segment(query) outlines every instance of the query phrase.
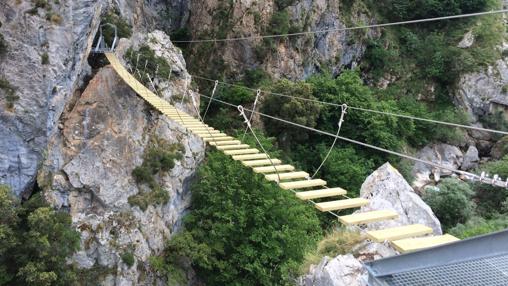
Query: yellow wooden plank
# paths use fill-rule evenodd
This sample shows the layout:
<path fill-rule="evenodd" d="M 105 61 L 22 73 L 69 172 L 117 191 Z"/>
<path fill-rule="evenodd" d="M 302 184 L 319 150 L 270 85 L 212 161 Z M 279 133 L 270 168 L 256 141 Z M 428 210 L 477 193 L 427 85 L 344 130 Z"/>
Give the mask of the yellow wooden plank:
<path fill-rule="evenodd" d="M 296 193 L 296 195 L 299 199 L 304 200 L 309 200 L 313 199 L 331 197 L 336 196 L 343 195 L 347 194 L 347 191 L 341 188 L 336 187 L 338 188 L 333 188 L 316 190 L 300 192 Z"/>
<path fill-rule="evenodd" d="M 226 137 L 229 135 L 222 133 L 212 134 L 208 133 L 204 133 L 202 134 L 197 134 L 201 137 L 205 139 L 209 138 Z"/>
<path fill-rule="evenodd" d="M 270 173 L 286 171 L 292 171 L 296 168 L 290 165 L 279 165 L 274 167 L 273 166 L 259 167 L 252 168 L 255 173 Z"/>
<path fill-rule="evenodd" d="M 254 148 L 250 148 L 252 149 L 248 149 L 232 150 L 226 150 L 223 152 L 227 155 L 235 155 L 250 154 L 259 153 L 259 150 Z"/>
<path fill-rule="evenodd" d="M 268 158 L 268 155 L 263 153 L 261 154 L 257 154 L 239 155 L 233 156 L 232 158 L 237 161 L 242 160 L 251 160 L 260 159 L 264 159 Z"/>
<path fill-rule="evenodd" d="M 352 199 L 348 199 L 332 201 L 329 202 L 317 203 L 316 206 L 317 209 L 323 212 L 328 211 L 333 211 L 345 209 L 354 208 L 360 207 L 368 204 L 369 202 L 368 200 L 361 198 L 354 198 Z"/>
<path fill-rule="evenodd" d="M 189 127 L 188 129 L 194 132 L 210 131 L 214 131 L 221 132 L 218 130 L 213 129 L 215 128 L 209 127 L 205 127 L 202 126 L 198 127 Z"/>
<path fill-rule="evenodd" d="M 369 238 L 374 241 L 379 242 L 398 240 L 405 238 L 420 236 L 433 233 L 433 229 L 425 225 L 417 224 L 412 225 L 408 225 L 379 230 L 371 231 L 367 231 L 366 233 Z"/>
<path fill-rule="evenodd" d="M 246 144 L 238 144 L 236 145 L 223 145 L 217 146 L 215 147 L 219 150 L 233 150 L 242 149 L 246 149 L 250 148 L 250 146 Z"/>
<path fill-rule="evenodd" d="M 234 138 L 229 136 L 225 136 L 223 137 L 204 138 L 202 139 L 206 142 L 215 141 L 219 142 L 220 141 L 229 141 L 234 139 Z"/>
<path fill-rule="evenodd" d="M 281 160 L 277 159 L 266 159 L 262 160 L 256 160 L 242 161 L 242 163 L 243 165 L 248 167 L 261 166 L 272 165 L 272 162 L 274 165 L 278 165 L 282 163 Z"/>
<path fill-rule="evenodd" d="M 227 141 L 213 142 L 209 142 L 210 145 L 215 146 L 232 145 L 236 145 L 241 144 L 241 141 L 237 140 L 231 140 Z"/>
<path fill-rule="evenodd" d="M 370 223 L 393 219 L 398 218 L 398 213 L 394 211 L 390 210 L 380 210 L 376 211 L 372 211 L 353 214 L 349 215 L 341 216 L 339 217 L 339 221 L 344 224 L 347 225 L 365 224 Z"/>
<path fill-rule="evenodd" d="M 265 175 L 265 179 L 269 181 L 278 181 L 280 177 L 281 182 L 283 180 L 299 179 L 308 178 L 309 176 L 310 175 L 306 172 L 300 171 L 296 172 L 280 173 L 278 175 L 276 174 L 271 174 Z"/>
<path fill-rule="evenodd" d="M 394 247 L 400 252 L 403 253 L 410 252 L 441 245 L 455 242 L 461 240 L 449 234 L 444 234 L 446 235 L 433 236 L 417 238 L 409 238 L 397 240 L 391 242 Z"/>
<path fill-rule="evenodd" d="M 186 123 L 188 124 L 183 124 L 181 125 L 187 128 L 196 128 L 209 127 L 205 124 L 201 123 Z"/>
<path fill-rule="evenodd" d="M 207 130 L 197 131 L 190 129 L 192 132 L 196 134 L 201 136 L 202 137 L 212 137 L 210 136 L 205 136 L 208 135 L 217 135 L 221 134 L 221 132 L 217 130 Z"/>
<path fill-rule="evenodd" d="M 310 188 L 313 187 L 324 186 L 328 183 L 327 182 L 321 179 L 314 179 L 310 180 L 303 180 L 299 181 L 283 182 L 279 183 L 280 187 L 285 190 L 294 189 Z"/>

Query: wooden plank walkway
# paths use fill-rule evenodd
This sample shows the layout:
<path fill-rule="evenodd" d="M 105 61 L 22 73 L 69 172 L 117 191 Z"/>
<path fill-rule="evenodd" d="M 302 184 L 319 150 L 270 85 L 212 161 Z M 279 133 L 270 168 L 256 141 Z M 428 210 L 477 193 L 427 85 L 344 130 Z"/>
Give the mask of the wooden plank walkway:
<path fill-rule="evenodd" d="M 131 74 L 127 70 L 113 53 L 104 53 L 117 73 L 123 80 L 128 85 L 142 98 L 148 103 L 163 114 L 178 123 L 210 145 L 215 147 L 235 160 L 241 161 L 244 166 L 249 167 L 256 173 L 263 174 L 268 181 L 275 182 L 283 189 L 293 191 L 298 198 L 305 201 L 319 199 L 315 206 L 319 211 L 335 211 L 362 207 L 370 203 L 367 199 L 360 198 L 350 198 L 346 196 L 347 191 L 340 188 L 326 188 L 327 181 L 319 179 L 311 179 L 307 172 L 295 171 L 295 166 L 284 164 L 278 159 L 272 159 L 272 163 L 269 156 L 235 138 L 215 129 L 186 113 L 177 109 L 168 102 L 159 97 L 141 83 Z M 413 251 L 452 242 L 458 239 L 450 235 L 419 237 L 415 237 L 432 233 L 432 229 L 422 225 L 411 225 L 394 228 L 367 232 L 367 236 L 374 241 L 390 241 L 395 248 L 401 252 Z M 346 225 L 353 225 L 364 224 L 397 218 L 398 214 L 390 210 L 382 210 L 360 213 L 356 213 L 351 215 L 339 216 L 339 221 Z M 339 200 L 323 201 L 331 197 L 343 197 Z"/>

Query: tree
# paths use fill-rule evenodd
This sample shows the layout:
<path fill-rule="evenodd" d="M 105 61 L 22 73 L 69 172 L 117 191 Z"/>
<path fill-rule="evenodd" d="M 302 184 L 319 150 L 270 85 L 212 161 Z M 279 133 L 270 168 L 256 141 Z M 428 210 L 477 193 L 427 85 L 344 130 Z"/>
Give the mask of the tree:
<path fill-rule="evenodd" d="M 260 175 L 255 175 L 240 164 L 218 152 L 211 152 L 205 165 L 199 169 L 197 183 L 192 186 L 192 208 L 190 214 L 184 220 L 185 230 L 175 236 L 168 244 L 166 251 L 166 263 L 173 263 L 183 256 L 190 259 L 199 276 L 209 285 L 280 285 L 288 282 L 292 273 L 295 273 L 307 250 L 312 247 L 321 236 L 319 221 L 312 207 L 296 199 L 292 193 L 281 190 L 273 184 L 269 183 Z"/>
<path fill-rule="evenodd" d="M 80 237 L 78 232 L 71 228 L 71 219 L 68 214 L 56 211 L 49 207 L 39 194 L 35 195 L 28 201 L 20 205 L 18 201 L 12 196 L 9 189 L 4 186 L 0 186 L 0 238 L 2 242 L 0 246 L 0 285 L 72 285 L 75 281 L 75 271 L 73 266 L 68 264 L 66 259 L 79 248 Z"/>
<path fill-rule="evenodd" d="M 321 106 L 315 103 L 307 101 L 285 97 L 275 96 L 267 96 L 264 100 L 261 110 L 267 114 L 310 127 L 315 127 L 321 110 Z M 310 133 L 300 128 L 289 125 L 285 123 L 267 118 L 263 118 L 265 128 L 268 135 L 277 137 L 282 148 L 288 150 L 291 145 L 299 142 L 303 142 L 309 139 Z M 288 94 L 292 96 L 313 100 L 317 99 L 313 95 L 313 89 L 312 85 L 301 81 L 294 83 L 287 80 L 281 80 L 272 85 L 270 92 Z"/>
<path fill-rule="evenodd" d="M 434 189 L 427 189 L 427 190 L 423 197 L 424 201 L 430 206 L 440 221 L 444 229 L 448 229 L 460 223 L 464 223 L 471 218 L 474 212 L 475 206 L 471 199 L 473 195 L 473 193 L 470 186 L 466 183 L 454 178 L 446 178 Z"/>

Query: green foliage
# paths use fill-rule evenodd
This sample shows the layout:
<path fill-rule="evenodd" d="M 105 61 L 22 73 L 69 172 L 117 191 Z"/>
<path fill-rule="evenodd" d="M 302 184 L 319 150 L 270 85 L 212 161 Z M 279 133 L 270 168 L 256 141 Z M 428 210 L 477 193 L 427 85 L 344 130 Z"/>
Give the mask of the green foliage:
<path fill-rule="evenodd" d="M 232 86 L 232 87 L 222 90 L 218 96 L 221 100 L 229 102 L 235 105 L 239 105 L 252 104 L 255 98 L 256 94 L 256 92 L 251 90 L 246 89 L 242 87 L 236 86 Z"/>
<path fill-rule="evenodd" d="M 287 10 L 281 10 L 283 11 L 274 12 L 272 16 L 269 29 L 271 35 L 272 34 L 287 34 L 289 31 L 290 27 L 290 23 L 289 14 Z"/>
<path fill-rule="evenodd" d="M 450 228 L 449 233 L 461 239 L 465 239 L 471 237 L 503 230 L 508 228 L 508 218 L 506 215 L 502 216 L 498 215 L 491 219 L 487 219 L 480 217 L 474 217 L 472 218 L 464 224 L 459 224 L 451 229 Z"/>
<path fill-rule="evenodd" d="M 317 265 L 323 257 L 327 256 L 330 257 L 335 257 L 339 255 L 344 255 L 352 252 L 352 248 L 359 243 L 363 241 L 363 239 L 359 233 L 343 229 L 337 229 L 326 235 L 326 237 L 318 243 L 316 248 L 306 254 L 304 262 L 300 268 L 300 274 L 304 274 L 308 272 L 310 265 Z"/>
<path fill-rule="evenodd" d="M 186 257 L 190 259 L 199 276 L 208 285 L 284 285 L 290 281 L 307 251 L 320 237 L 319 221 L 314 210 L 309 206 L 300 202 L 289 192 L 282 191 L 274 185 L 269 183 L 261 176 L 257 176 L 237 162 L 232 160 L 219 152 L 210 152 L 207 163 L 198 170 L 198 183 L 192 186 L 192 210 L 184 220 L 185 230 L 175 236 L 167 245 L 165 260 L 167 264 L 175 263 L 178 257 Z"/>
<path fill-rule="evenodd" d="M 0 185 L 0 238 L 2 242 L 0 246 L 0 285 L 72 285 L 76 279 L 75 269 L 72 265 L 68 265 L 66 259 L 79 248 L 80 237 L 78 232 L 71 228 L 71 219 L 68 214 L 51 209 L 43 200 L 40 195 L 36 195 L 28 201 L 21 205 L 11 194 L 9 188 Z"/>
<path fill-rule="evenodd" d="M 431 188 L 427 189 L 423 197 L 424 200 L 432 209 L 441 222 L 443 229 L 446 230 L 460 223 L 464 223 L 473 216 L 475 205 L 471 200 L 473 193 L 469 185 L 457 179 L 451 178 L 446 178 L 434 189 Z"/>
<path fill-rule="evenodd" d="M 297 1 L 295 0 L 277 0 L 273 2 L 277 5 L 278 10 L 282 10 L 290 6 L 294 5 Z"/>
<path fill-rule="evenodd" d="M 312 102 L 293 99 L 286 97 L 270 96 L 265 99 L 261 109 L 263 113 L 268 114 L 294 122 L 311 127 L 316 127 L 321 106 Z M 281 122 L 263 118 L 265 128 L 269 136 L 277 136 L 281 147 L 288 150 L 292 144 L 297 144 L 305 141 L 310 138 L 310 133 L 299 128 L 291 126 Z M 301 81 L 294 83 L 287 80 L 282 80 L 272 84 L 270 92 L 289 94 L 293 96 L 312 100 L 316 99 L 313 94 L 313 89 L 312 85 Z"/>
<path fill-rule="evenodd" d="M 327 179 L 328 184 L 341 187 L 348 190 L 348 194 L 351 196 L 359 195 L 360 187 L 367 176 L 374 171 L 375 165 L 373 161 L 360 154 L 352 147 L 339 147 L 332 150 L 329 157 L 323 166 L 320 172 L 320 176 Z M 328 152 L 329 146 L 322 144 L 317 146 L 318 155 L 320 153 L 320 163 Z"/>
<path fill-rule="evenodd" d="M 505 188 L 501 188 L 479 183 L 475 183 L 474 188 L 475 196 L 478 206 L 477 210 L 480 215 L 487 218 L 490 218 L 494 216 L 498 213 L 508 213 L 508 211 L 504 204 L 508 198 L 508 190 Z M 479 167 L 479 169 L 474 172 L 479 174 L 484 171 L 492 176 L 497 173 L 502 178 L 508 178 L 508 155 L 501 160 L 489 162 Z"/>
<path fill-rule="evenodd" d="M 137 167 L 132 171 L 132 175 L 138 185 L 147 184 L 152 191 L 146 192 L 141 191 L 141 192 L 128 198 L 129 204 L 139 206 L 144 212 L 149 205 L 160 204 L 164 204 L 168 202 L 169 198 L 169 193 L 160 186 L 155 177 L 159 172 L 169 172 L 175 165 L 175 160 L 181 160 L 182 156 L 183 146 L 176 144 L 170 144 L 166 141 L 159 138 L 154 138 L 149 144 L 145 151 L 143 164 Z"/>
<path fill-rule="evenodd" d="M 6 105 L 7 108 L 12 109 L 14 106 L 14 102 L 18 100 L 19 98 L 20 97 L 16 95 L 16 88 L 10 84 L 10 83 L 7 79 L 0 77 L 0 89 L 4 90 L 5 95 Z"/>
<path fill-rule="evenodd" d="M 126 59 L 131 66 L 135 67 L 139 55 L 138 67 L 142 67 L 143 71 L 145 63 L 148 63 L 145 70 L 155 72 L 157 69 L 158 73 L 157 76 L 164 79 L 168 78 L 172 71 L 171 67 L 167 61 L 163 57 L 159 57 L 155 55 L 154 51 L 147 45 L 143 45 L 135 52 L 132 47 L 127 50 L 125 54 Z M 149 86 L 150 83 L 148 79 L 146 74 L 141 74 L 141 79 L 137 73 L 135 75 L 145 86 Z"/>
<path fill-rule="evenodd" d="M 243 80 L 243 84 L 249 87 L 253 88 L 258 86 L 261 84 L 268 82 L 270 79 L 270 75 L 261 68 L 257 67 L 252 69 L 246 70 L 244 76 Z"/>
<path fill-rule="evenodd" d="M 1 33 L 0 35 L 0 57 L 1 57 L 7 54 L 8 50 L 8 45 L 3 35 Z"/>
<path fill-rule="evenodd" d="M 118 38 L 130 38 L 132 35 L 132 26 L 123 18 L 119 14 L 119 12 L 114 12 L 110 11 L 102 18 L 101 24 L 105 24 L 107 23 L 115 25 L 117 28 Z M 103 34 L 105 42 L 109 45 L 111 45 L 114 39 L 114 30 L 106 26 L 103 29 Z"/>
<path fill-rule="evenodd" d="M 46 52 L 44 52 L 41 56 L 41 63 L 42 65 L 46 65 L 50 64 L 49 57 L 48 53 Z"/>
<path fill-rule="evenodd" d="M 489 1 L 487 0 L 446 0 L 448 1 L 433 0 L 409 1 L 401 0 L 382 0 L 380 1 L 376 1 L 376 5 L 378 5 L 381 12 L 391 21 L 398 21 L 429 18 L 477 12 L 483 11 L 488 5 Z"/>
<path fill-rule="evenodd" d="M 122 262 L 128 266 L 131 267 L 133 266 L 135 262 L 135 258 L 132 252 L 128 251 L 125 251 L 121 256 Z"/>

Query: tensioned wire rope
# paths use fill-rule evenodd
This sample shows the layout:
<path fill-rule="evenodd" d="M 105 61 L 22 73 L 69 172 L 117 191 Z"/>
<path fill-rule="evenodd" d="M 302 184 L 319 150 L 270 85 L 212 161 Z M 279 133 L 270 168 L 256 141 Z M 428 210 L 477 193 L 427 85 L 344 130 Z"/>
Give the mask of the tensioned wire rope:
<path fill-rule="evenodd" d="M 266 35 L 225 38 L 215 39 L 217 38 L 207 39 L 185 40 L 179 40 L 171 41 L 174 43 L 192 43 L 215 42 L 243 41 L 248 40 L 254 40 L 268 38 L 277 38 L 297 36 L 335 32 L 349 31 L 354 30 L 376 28 L 395 26 L 402 25 L 414 24 L 431 22 L 454 19 L 465 18 L 497 14 L 507 13 L 508 9 L 503 9 L 501 10 L 494 10 L 482 12 L 446 16 L 440 17 L 428 18 L 404 21 L 385 23 L 340 28 L 328 29 L 313 31 L 308 31 L 291 33 Z"/>
<path fill-rule="evenodd" d="M 391 116 L 407 119 L 425 122 L 429 123 L 445 125 L 450 127 L 454 127 L 473 130 L 495 133 L 503 135 L 508 135 L 508 132 L 504 131 L 461 124 L 425 118 L 418 117 L 410 115 L 401 114 L 377 110 L 354 106 L 348 105 L 348 109 L 364 112 L 373 113 L 382 115 Z M 333 103 L 310 98 L 306 98 L 279 93 L 262 90 L 261 92 L 267 95 L 271 95 L 276 96 L 289 98 L 319 104 L 331 106 L 339 108 L 344 104 Z M 229 83 L 227 82 L 219 81 L 220 84 L 230 86 L 237 87 L 253 91 L 257 91 L 257 89 L 251 88 L 241 85 Z M 205 77 L 194 75 L 190 76 L 207 81 L 215 82 L 217 80 L 210 79 Z"/>
<path fill-rule="evenodd" d="M 451 171 L 451 172 L 465 176 L 468 180 L 477 180 L 483 183 L 489 184 L 500 187 L 508 187 L 508 181 L 505 182 L 497 180 L 496 175 L 494 179 L 486 178 L 483 172 L 481 176 L 479 175 L 445 166 L 429 161 L 421 159 L 405 154 L 390 150 L 342 136 L 336 135 L 329 132 L 318 129 L 273 116 L 257 111 L 245 108 L 246 111 L 253 112 L 261 116 L 290 125 L 311 131 L 316 133 L 334 138 L 337 138 L 344 141 L 386 153 L 428 165 L 441 169 Z M 205 95 L 201 95 L 202 97 L 210 99 L 220 103 L 237 109 L 237 105 L 215 98 L 212 99 Z"/>

